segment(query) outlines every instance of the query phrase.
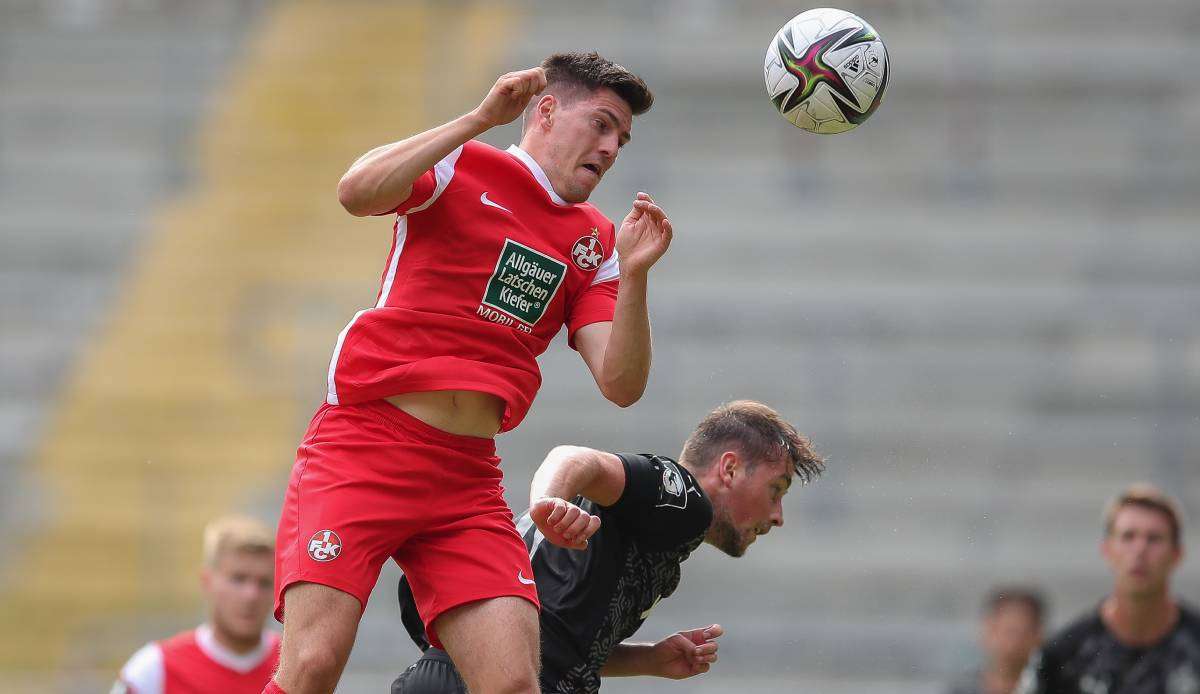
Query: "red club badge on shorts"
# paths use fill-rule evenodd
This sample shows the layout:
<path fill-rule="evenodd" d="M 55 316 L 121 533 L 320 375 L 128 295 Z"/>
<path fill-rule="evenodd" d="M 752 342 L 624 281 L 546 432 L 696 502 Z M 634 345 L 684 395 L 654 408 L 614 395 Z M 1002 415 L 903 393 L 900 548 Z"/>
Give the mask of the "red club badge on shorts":
<path fill-rule="evenodd" d="M 337 533 L 331 530 L 322 530 L 316 532 L 311 538 L 308 545 L 308 554 L 314 561 L 323 562 L 331 561 L 339 556 L 342 548 L 342 543 Z"/>
<path fill-rule="evenodd" d="M 585 272 L 593 271 L 600 267 L 604 254 L 604 247 L 596 235 L 589 235 L 579 238 L 575 243 L 570 254 L 575 265 Z M 595 227 L 592 234 L 596 233 Z"/>

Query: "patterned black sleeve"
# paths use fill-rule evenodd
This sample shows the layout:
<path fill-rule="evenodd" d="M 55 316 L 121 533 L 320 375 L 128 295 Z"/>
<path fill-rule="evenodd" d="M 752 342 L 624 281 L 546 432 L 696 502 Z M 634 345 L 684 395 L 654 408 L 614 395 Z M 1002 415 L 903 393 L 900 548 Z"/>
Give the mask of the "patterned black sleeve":
<path fill-rule="evenodd" d="M 619 454 L 626 473 L 625 488 L 619 500 L 607 509 L 645 549 L 652 551 L 672 548 L 692 540 L 706 532 L 712 521 L 712 509 L 711 504 L 690 472 L 670 458 L 646 454 Z"/>

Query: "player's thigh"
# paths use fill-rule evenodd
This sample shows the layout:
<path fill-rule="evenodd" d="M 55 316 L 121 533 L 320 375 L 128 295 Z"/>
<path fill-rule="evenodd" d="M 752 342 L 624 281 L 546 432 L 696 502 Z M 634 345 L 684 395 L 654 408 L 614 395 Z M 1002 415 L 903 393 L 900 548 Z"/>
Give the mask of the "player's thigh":
<path fill-rule="evenodd" d="M 280 673 L 296 670 L 307 672 L 311 670 L 340 673 L 352 649 L 363 608 L 356 597 L 340 590 L 316 583 L 300 582 L 286 588 L 286 616 L 284 622 L 280 658 Z"/>
<path fill-rule="evenodd" d="M 524 686 L 526 691 L 536 691 L 539 656 L 539 629 L 537 608 L 528 599 L 514 596 L 505 596 L 473 602 L 456 607 L 441 614 L 434 623 L 438 636 L 473 694 L 500 691 L 523 691 L 511 688 L 515 684 Z"/>

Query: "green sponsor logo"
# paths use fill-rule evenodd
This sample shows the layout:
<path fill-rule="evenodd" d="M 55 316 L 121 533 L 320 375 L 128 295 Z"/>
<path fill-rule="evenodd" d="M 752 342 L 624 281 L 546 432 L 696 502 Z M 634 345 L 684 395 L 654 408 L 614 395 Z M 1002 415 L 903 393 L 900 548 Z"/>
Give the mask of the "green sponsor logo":
<path fill-rule="evenodd" d="M 536 324 L 544 314 L 565 276 L 566 270 L 565 264 L 514 241 L 506 240 L 495 270 L 488 284 L 482 303 L 486 306 L 502 311 L 529 325 Z"/>

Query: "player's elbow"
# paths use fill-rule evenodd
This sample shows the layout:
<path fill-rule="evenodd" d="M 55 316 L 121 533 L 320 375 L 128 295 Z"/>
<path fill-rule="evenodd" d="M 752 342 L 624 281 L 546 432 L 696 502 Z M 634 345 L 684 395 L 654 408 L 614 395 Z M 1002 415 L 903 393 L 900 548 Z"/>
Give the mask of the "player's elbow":
<path fill-rule="evenodd" d="M 635 386 L 621 385 L 609 385 L 601 387 L 601 391 L 604 397 L 611 402 L 621 408 L 626 408 L 638 402 L 644 393 L 645 384 Z"/>
<path fill-rule="evenodd" d="M 361 184 L 353 170 L 346 173 L 339 182 L 337 190 L 339 202 L 347 212 L 358 217 L 369 216 L 372 212 L 369 203 L 369 198 L 363 193 Z"/>

